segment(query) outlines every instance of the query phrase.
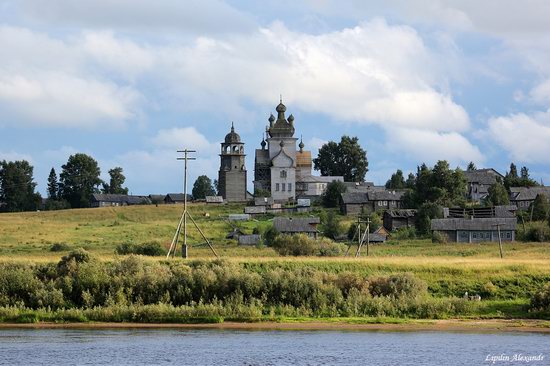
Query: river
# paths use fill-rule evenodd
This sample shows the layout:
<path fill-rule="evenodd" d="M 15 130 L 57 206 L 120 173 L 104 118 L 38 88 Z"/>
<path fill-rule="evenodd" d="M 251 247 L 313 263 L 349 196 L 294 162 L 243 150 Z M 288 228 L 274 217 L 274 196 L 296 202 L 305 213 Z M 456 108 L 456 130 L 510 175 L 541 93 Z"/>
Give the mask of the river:
<path fill-rule="evenodd" d="M 69 329 L 2 329 L 0 333 L 0 365 L 231 365 L 455 365 L 500 365 L 509 364 L 550 365 L 550 335 L 531 333 L 473 333 L 427 332 L 353 331 L 260 331 L 165 329 L 91 329 L 87 330 Z M 526 363 L 526 357 L 540 358 Z"/>

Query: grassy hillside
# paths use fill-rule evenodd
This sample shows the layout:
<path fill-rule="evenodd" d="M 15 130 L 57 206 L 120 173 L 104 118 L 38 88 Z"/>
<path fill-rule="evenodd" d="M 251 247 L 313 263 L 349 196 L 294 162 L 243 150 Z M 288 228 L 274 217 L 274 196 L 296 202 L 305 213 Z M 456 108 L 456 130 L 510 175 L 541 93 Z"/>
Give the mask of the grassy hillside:
<path fill-rule="evenodd" d="M 65 244 L 72 249 L 81 247 L 102 257 L 113 257 L 115 247 L 122 243 L 141 243 L 157 241 L 168 249 L 182 210 L 182 205 L 139 206 L 88 209 L 0 214 L 0 258 L 20 259 L 55 260 L 59 259 L 59 253 L 50 252 L 52 245 L 58 243 Z M 462 259 L 490 259 L 499 257 L 498 244 L 494 243 L 474 244 L 437 244 L 427 240 L 409 240 L 407 241 L 390 241 L 386 244 L 373 246 L 370 251 L 371 257 L 434 257 Z M 225 219 L 231 213 L 242 213 L 243 205 L 231 205 L 215 206 L 203 204 L 191 204 L 190 211 L 208 238 L 212 241 L 220 255 L 226 257 L 273 257 L 278 255 L 269 248 L 239 247 L 234 240 L 224 239 L 232 229 Z M 550 260 L 550 245 L 546 243 L 527 243 L 504 243 L 506 260 L 535 261 L 536 262 Z M 189 225 L 189 240 L 192 246 L 189 252 L 191 257 L 212 257 L 211 252 L 203 244 L 203 240 L 193 226 Z M 256 227 L 266 227 L 270 225 L 270 217 L 264 217 L 237 224 L 248 234 Z M 349 225 L 352 219 L 343 217 L 343 226 Z M 318 216 L 319 211 L 311 213 Z"/>
<path fill-rule="evenodd" d="M 191 208 L 192 214 L 213 243 L 223 260 L 212 261 L 213 256 L 194 229 L 190 226 L 190 260 L 166 260 L 152 257 L 137 258 L 114 255 L 115 247 L 122 243 L 144 243 L 156 241 L 168 249 L 183 206 L 143 206 L 9 214 L 0 214 L 0 281 L 6 296 L 0 296 L 0 321 L 75 320 L 144 321 L 203 321 L 207 318 L 252 320 L 281 319 L 288 317 L 324 317 L 367 316 L 399 318 L 483 317 L 494 318 L 548 318 L 548 312 L 529 312 L 530 297 L 550 281 L 550 243 L 504 243 L 505 259 L 499 259 L 498 244 L 435 244 L 428 240 L 390 241 L 384 244 L 371 246 L 370 257 L 352 258 L 280 257 L 271 248 L 239 247 L 236 242 L 224 238 L 233 228 L 226 222 L 227 214 L 243 212 L 240 205 L 210 206 L 195 203 Z M 377 278 L 408 273 L 426 286 L 427 294 L 409 299 L 377 298 L 364 289 L 366 285 Z M 66 267 L 55 264 L 69 251 L 81 247 L 92 253 L 95 260 L 87 264 Z M 257 227 L 265 228 L 271 224 L 271 216 L 238 224 L 247 234 Z M 461 299 L 465 292 L 482 295 L 483 301 L 475 303 Z M 60 253 L 49 250 L 56 243 L 66 244 L 68 248 Z M 140 291 L 142 282 L 150 295 L 133 298 Z M 94 294 L 93 309 L 81 302 L 90 300 L 90 294 Z M 73 294 L 74 287 L 64 285 L 74 280 L 80 292 Z M 284 292 L 272 293 L 275 282 Z M 352 218 L 342 218 L 344 226 L 350 225 Z M 314 301 L 321 301 L 323 306 L 313 306 Z M 305 291 L 308 295 L 302 298 L 297 295 Z M 144 277 L 140 281 L 134 278 L 137 274 Z M 211 297 L 204 297 L 204 291 L 209 291 Z M 280 299 L 270 303 L 277 293 Z M 302 302 L 292 302 L 298 296 Z"/>

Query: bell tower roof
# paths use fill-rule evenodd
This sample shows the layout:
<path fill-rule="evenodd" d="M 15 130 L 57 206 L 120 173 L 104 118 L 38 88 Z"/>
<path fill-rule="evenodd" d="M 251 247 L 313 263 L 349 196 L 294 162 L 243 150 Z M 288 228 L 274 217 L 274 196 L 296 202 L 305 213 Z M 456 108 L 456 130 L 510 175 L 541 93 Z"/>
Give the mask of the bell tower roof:
<path fill-rule="evenodd" d="M 282 97 L 281 97 L 279 105 L 277 105 L 276 110 L 278 115 L 275 123 L 272 122 L 272 118 L 270 116 L 270 126 L 268 130 L 270 137 L 293 137 L 295 130 L 293 122 L 294 122 L 294 118 L 291 114 L 288 121 L 285 117 L 286 107 L 282 102 Z"/>
<path fill-rule="evenodd" d="M 236 133 L 235 130 L 233 122 L 232 123 L 230 133 L 228 133 L 225 137 L 225 143 L 240 143 L 241 141 L 240 135 Z"/>

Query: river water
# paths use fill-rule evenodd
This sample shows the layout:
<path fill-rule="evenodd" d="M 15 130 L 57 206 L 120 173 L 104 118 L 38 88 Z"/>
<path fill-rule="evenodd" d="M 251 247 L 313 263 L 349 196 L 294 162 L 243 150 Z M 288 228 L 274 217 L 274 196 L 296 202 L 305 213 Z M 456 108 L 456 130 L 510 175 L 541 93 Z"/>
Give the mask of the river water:
<path fill-rule="evenodd" d="M 86 330 L 64 329 L 18 329 L 14 330 L 0 330 L 0 365 L 231 365 L 459 365 L 550 365 L 550 335 L 531 333 L 478 333 L 422 332 L 354 331 L 263 331 L 150 329 L 120 330 L 94 329 Z M 527 356 L 538 356 L 539 360 L 525 361 Z M 490 357 L 498 358 L 493 364 Z"/>

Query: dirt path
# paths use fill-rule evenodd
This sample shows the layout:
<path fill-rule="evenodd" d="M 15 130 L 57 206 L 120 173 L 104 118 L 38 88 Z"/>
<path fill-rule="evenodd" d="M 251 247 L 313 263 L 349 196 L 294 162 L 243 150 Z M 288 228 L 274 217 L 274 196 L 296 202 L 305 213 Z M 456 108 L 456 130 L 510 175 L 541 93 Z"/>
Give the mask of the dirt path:
<path fill-rule="evenodd" d="M 167 324 L 145 323 L 36 323 L 29 324 L 0 323 L 0 329 L 16 328 L 21 329 L 159 329 L 163 328 L 170 329 L 203 329 L 236 330 L 336 330 L 359 331 L 446 331 L 469 332 L 527 332 L 550 333 L 550 322 L 539 320 L 526 320 L 522 319 L 506 320 L 455 320 L 412 320 L 406 323 L 398 324 L 360 324 L 341 321 L 332 322 L 326 321 L 282 322 L 265 322 L 249 323 L 231 322 L 200 324 Z"/>

